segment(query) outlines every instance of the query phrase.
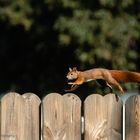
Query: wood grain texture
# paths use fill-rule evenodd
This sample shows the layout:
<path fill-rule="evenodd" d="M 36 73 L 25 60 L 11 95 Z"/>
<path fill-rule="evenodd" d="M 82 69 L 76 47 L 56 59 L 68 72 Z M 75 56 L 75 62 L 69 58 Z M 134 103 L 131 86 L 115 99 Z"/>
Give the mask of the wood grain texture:
<path fill-rule="evenodd" d="M 39 110 L 38 105 L 39 107 L 40 102 L 38 98 L 35 95 L 31 94 L 27 94 L 23 95 L 23 97 L 17 93 L 11 92 L 3 97 L 1 101 L 1 140 L 39 140 L 39 129 L 38 130 L 39 125 L 38 121 L 39 119 L 39 115 L 37 110 Z M 36 115 L 36 117 L 32 117 L 35 115 Z M 38 134 L 36 134 L 37 132 Z M 36 126 L 38 127 L 35 127 Z"/>
<path fill-rule="evenodd" d="M 125 134 L 126 140 L 140 140 L 140 96 L 136 95 L 137 96 L 133 96 L 129 97 L 130 98 L 126 101 L 125 118 L 126 122 L 125 123 L 125 129 L 126 127 Z"/>
<path fill-rule="evenodd" d="M 122 103 L 120 99 L 117 103 L 115 96 L 113 95 L 115 94 L 110 94 L 103 97 L 103 96 L 97 94 L 93 94 L 93 95 L 88 96 L 84 103 L 84 108 L 85 126 L 85 140 L 121 140 L 122 136 L 122 125 L 121 127 L 122 119 Z"/>
<path fill-rule="evenodd" d="M 32 93 L 25 93 L 27 94 L 23 94 L 22 97 L 23 97 L 25 102 L 24 103 L 25 113 L 24 111 L 25 123 L 25 128 L 24 132 L 25 130 L 25 135 L 24 140 L 40 140 L 40 124 L 41 126 L 39 119 L 40 121 L 40 105 L 41 101 L 40 101 L 39 97 Z"/>
<path fill-rule="evenodd" d="M 76 95 L 72 94 L 67 94 L 63 96 L 60 96 L 62 95 L 55 93 L 54 93 L 47 95 L 44 99 L 42 105 L 42 122 L 43 140 L 80 140 L 81 138 L 81 127 L 80 123 L 81 115 L 81 102 L 79 98 Z"/>

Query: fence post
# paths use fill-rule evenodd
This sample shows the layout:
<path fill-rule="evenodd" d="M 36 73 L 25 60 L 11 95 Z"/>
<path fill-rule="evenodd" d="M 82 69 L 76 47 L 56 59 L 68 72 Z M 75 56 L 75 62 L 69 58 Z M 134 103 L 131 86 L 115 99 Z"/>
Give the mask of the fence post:
<path fill-rule="evenodd" d="M 44 98 L 42 105 L 42 122 L 43 140 L 80 140 L 81 138 L 81 128 L 80 124 L 81 112 L 81 101 L 76 95 L 72 94 L 67 94 L 63 96 L 62 96 L 59 94 L 55 93 L 51 93 Z"/>
<path fill-rule="evenodd" d="M 0 139 L 3 140 L 39 140 L 39 128 L 38 130 L 39 124 L 38 125 L 39 116 L 39 106 L 40 102 L 38 98 L 38 97 L 33 94 L 27 94 L 23 95 L 23 97 L 17 93 L 12 92 L 7 94 L 2 98 L 1 103 L 1 115 L 0 119 L 1 123 L 1 132 Z"/>
<path fill-rule="evenodd" d="M 129 97 L 127 101 L 126 100 L 125 118 L 126 122 L 125 123 L 125 134 L 126 140 L 140 140 L 140 96 L 136 95 L 134 96 Z"/>
<path fill-rule="evenodd" d="M 122 103 L 120 99 L 118 102 L 117 102 L 114 94 L 110 94 L 105 96 L 104 97 L 98 94 L 94 94 L 87 97 L 84 103 L 84 108 L 85 126 L 85 140 L 101 140 L 99 139 L 106 140 L 121 140 L 122 136 Z"/>

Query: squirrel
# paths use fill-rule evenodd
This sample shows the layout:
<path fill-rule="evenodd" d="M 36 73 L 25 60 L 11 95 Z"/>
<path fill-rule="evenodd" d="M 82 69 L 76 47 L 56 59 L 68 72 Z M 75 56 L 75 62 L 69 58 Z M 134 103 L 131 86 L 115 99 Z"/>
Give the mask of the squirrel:
<path fill-rule="evenodd" d="M 66 76 L 69 82 L 67 83 L 70 85 L 72 85 L 70 90 L 65 90 L 67 91 L 71 91 L 75 90 L 78 86 L 84 84 L 82 83 L 88 82 L 93 80 L 97 80 L 97 82 L 103 86 L 109 87 L 110 90 L 113 91 L 112 86 L 114 86 L 122 93 L 124 93 L 124 91 L 120 84 L 122 82 L 131 82 L 140 83 L 140 73 L 136 72 L 127 71 L 117 70 L 112 70 L 101 68 L 95 68 L 88 70 L 82 71 L 78 71 L 76 67 L 72 68 L 69 68 L 69 72 L 68 72 L 67 76 Z"/>

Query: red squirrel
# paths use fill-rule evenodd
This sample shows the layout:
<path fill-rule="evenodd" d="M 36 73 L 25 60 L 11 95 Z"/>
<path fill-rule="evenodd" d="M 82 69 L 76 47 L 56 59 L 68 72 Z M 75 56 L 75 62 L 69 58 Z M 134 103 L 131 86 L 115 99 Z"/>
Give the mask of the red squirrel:
<path fill-rule="evenodd" d="M 88 82 L 93 80 L 97 80 L 98 83 L 102 85 L 108 87 L 109 87 L 112 93 L 112 86 L 114 86 L 122 93 L 124 93 L 124 91 L 120 84 L 122 82 L 126 83 L 127 82 L 133 82 L 140 83 L 140 73 L 136 72 L 127 71 L 117 70 L 112 70 L 101 68 L 96 68 L 84 71 L 78 71 L 76 67 L 72 68 L 74 69 L 70 68 L 69 69 L 69 73 L 68 71 L 67 77 L 68 81 L 71 81 L 67 83 L 70 85 L 72 85 L 70 90 L 65 90 L 67 91 L 71 91 L 75 90 L 78 86 L 83 84 L 84 82 Z"/>

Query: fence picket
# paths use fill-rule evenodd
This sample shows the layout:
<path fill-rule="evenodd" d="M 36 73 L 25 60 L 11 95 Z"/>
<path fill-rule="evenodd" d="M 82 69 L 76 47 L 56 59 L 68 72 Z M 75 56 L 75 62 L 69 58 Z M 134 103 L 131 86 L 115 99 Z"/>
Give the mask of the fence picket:
<path fill-rule="evenodd" d="M 140 140 L 140 96 L 136 95 L 137 96 L 133 96 L 129 97 L 127 101 L 126 101 L 125 120 L 126 120 L 125 127 L 126 129 L 125 134 L 126 140 Z"/>
<path fill-rule="evenodd" d="M 53 139 L 60 140 L 80 140 L 81 138 L 80 126 L 81 108 L 81 102 L 79 98 L 76 95 L 72 94 L 67 94 L 63 96 L 60 95 L 56 93 L 54 93 L 47 95 L 44 99 L 42 105 L 42 115 L 43 123 L 42 121 L 43 131 L 43 140 L 55 140 Z"/>
<path fill-rule="evenodd" d="M 7 139 L 16 140 L 24 140 L 24 133 L 23 128 L 24 130 L 24 124 L 25 118 L 23 117 L 24 115 L 24 108 L 22 108 L 23 104 L 24 104 L 24 100 L 23 99 L 19 94 L 15 93 L 9 93 L 2 98 L 1 103 L 1 140 L 9 140 Z"/>
<path fill-rule="evenodd" d="M 25 113 L 25 133 L 24 140 L 39 140 L 40 138 L 40 120 L 39 122 L 40 118 L 40 104 L 41 102 L 39 98 L 35 94 L 31 93 L 26 93 L 21 96 L 23 97 L 25 102 L 24 101 Z"/>
<path fill-rule="evenodd" d="M 27 93 L 20 95 L 14 92 L 10 92 L 0 99 L 0 140 L 54 140 L 81 140 L 81 128 L 82 130 L 81 121 L 81 109 L 85 110 L 84 111 L 84 127 L 85 131 L 83 137 L 84 135 L 84 140 L 122 140 L 122 125 L 123 119 L 122 103 L 121 99 L 117 102 L 114 94 L 109 94 L 105 96 L 102 96 L 98 94 L 93 94 L 87 97 L 84 103 L 84 108 L 81 107 L 81 101 L 77 95 L 71 93 L 63 95 L 63 96 L 57 93 L 53 93 L 49 94 L 42 100 L 42 105 L 39 97 L 32 93 Z M 140 140 L 140 96 L 136 95 L 131 97 L 126 101 L 125 108 L 125 136 L 126 140 Z M 42 111 L 40 114 L 40 103 Z M 39 122 L 41 116 L 41 124 Z"/>
<path fill-rule="evenodd" d="M 121 125 L 122 121 L 122 102 L 119 100 L 117 103 L 115 96 L 112 94 L 107 95 L 103 97 L 103 96 L 97 94 L 93 94 L 93 95 L 88 96 L 84 103 L 84 108 L 85 126 L 85 140 L 100 140 L 98 139 L 107 140 L 121 140 L 122 134 L 122 129 Z"/>
<path fill-rule="evenodd" d="M 37 100 L 37 103 L 35 97 L 33 94 L 29 96 L 29 94 L 27 94 L 23 95 L 23 97 L 17 93 L 11 92 L 4 96 L 1 101 L 1 123 L 1 134 L 0 136 L 1 140 L 39 140 L 39 124 L 38 122 L 39 116 L 37 118 L 37 111 L 35 110 L 39 110 L 38 106 L 39 102 Z M 36 117 L 32 117 L 35 115 L 36 115 Z M 31 102 L 33 101 L 34 99 L 34 102 Z M 37 127 L 34 126 L 38 125 L 37 126 Z M 31 99 L 32 101 L 30 102 Z M 38 133 L 38 134 L 34 134 L 37 133 Z M 37 119 L 34 119 L 35 118 Z"/>

